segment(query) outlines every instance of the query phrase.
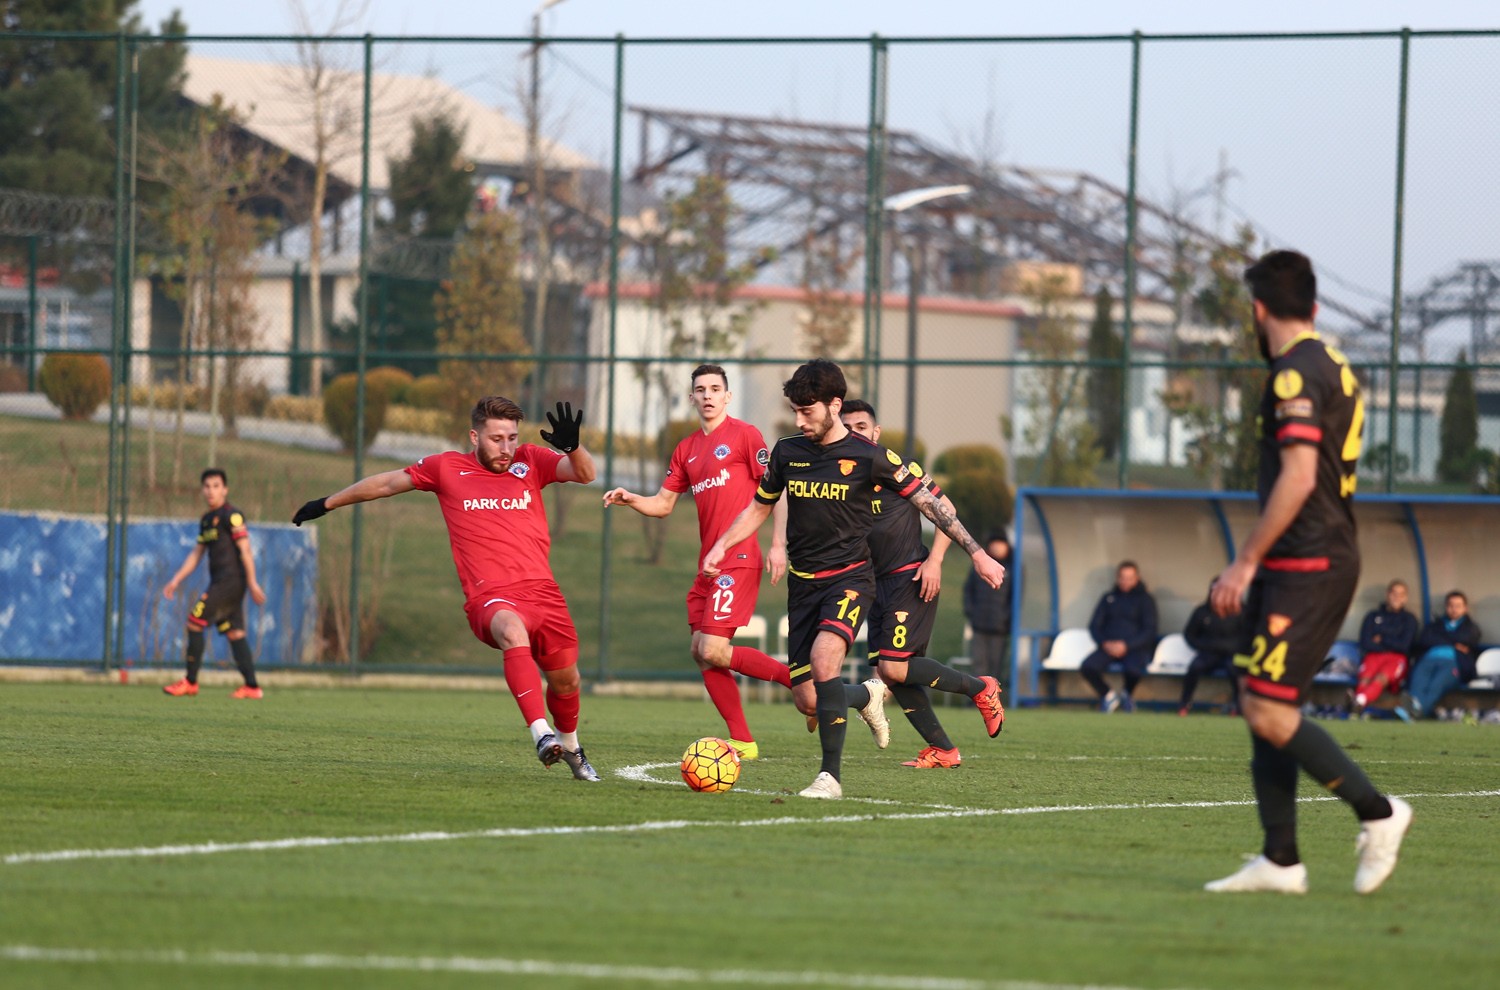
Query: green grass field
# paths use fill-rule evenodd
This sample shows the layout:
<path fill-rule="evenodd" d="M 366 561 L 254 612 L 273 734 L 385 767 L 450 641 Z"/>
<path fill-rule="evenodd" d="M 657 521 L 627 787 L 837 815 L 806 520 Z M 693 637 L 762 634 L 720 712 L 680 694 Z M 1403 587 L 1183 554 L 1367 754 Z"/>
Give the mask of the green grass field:
<path fill-rule="evenodd" d="M 366 662 L 378 668 L 425 666 L 499 668 L 499 656 L 479 643 L 469 631 L 443 522 L 432 495 L 411 493 L 365 506 L 361 594 L 375 606 L 378 624 Z M 695 510 L 684 500 L 667 522 L 667 549 L 660 564 L 647 563 L 641 516 L 627 509 L 613 509 L 610 600 L 612 627 L 606 673 L 610 676 L 693 676 L 684 603 L 700 551 Z M 0 509 L 104 514 L 107 490 L 108 432 L 105 426 L 0 416 Z M 303 501 L 340 489 L 353 480 L 353 458 L 256 441 L 220 440 L 215 460 L 229 472 L 232 501 L 246 511 L 252 527 L 262 521 L 286 522 Z M 580 671 L 591 677 L 599 671 L 603 516 L 600 488 L 567 485 L 549 488 L 548 509 L 554 532 L 552 567 L 570 603 L 581 641 Z M 186 436 L 183 477 L 170 484 L 171 437 L 158 435 L 158 483 L 148 484 L 145 431 L 133 430 L 129 512 L 138 517 L 177 517 L 191 527 L 203 509 L 196 478 L 207 457 L 207 439 Z M 319 521 L 321 602 L 347 602 L 352 511 L 339 510 Z M 961 651 L 961 586 L 970 561 L 957 551 L 945 559 L 945 588 L 932 652 L 944 659 Z M 772 627 L 786 610 L 784 585 L 773 588 L 765 581 L 758 609 Z M 366 460 L 365 474 L 403 467 L 405 462 Z M 568 500 L 559 536 L 558 492 Z"/>
<path fill-rule="evenodd" d="M 1495 965 L 1497 749 L 1493 730 L 1446 724 L 1334 723 L 1332 729 L 1389 792 L 1409 795 L 1417 816 L 1397 874 L 1373 897 L 1352 893 L 1354 818 L 1333 800 L 1303 803 L 1301 845 L 1313 882 L 1308 897 L 1204 894 L 1201 883 L 1232 871 L 1258 844 L 1242 722 L 1218 716 L 1102 715 L 1075 711 L 1013 711 L 1005 733 L 991 741 L 970 709 L 940 709 L 966 759 L 958 771 L 910 771 L 898 765 L 920 745 L 908 726 L 896 725 L 891 749 L 876 752 L 861 724 L 851 725 L 843 802 L 811 802 L 792 795 L 816 772 L 816 743 L 790 705 L 750 705 L 763 753 L 728 795 L 695 795 L 678 783 L 674 761 L 688 741 L 721 729 L 707 703 L 586 697 L 582 737 L 605 782 L 585 785 L 537 764 L 510 698 L 499 693 L 278 689 L 258 703 L 230 702 L 227 687 L 175 701 L 146 686 L 0 685 L 0 986 L 161 987 L 637 987 L 673 985 L 981 988 L 1093 985 L 1148 988 L 1481 986 Z"/>

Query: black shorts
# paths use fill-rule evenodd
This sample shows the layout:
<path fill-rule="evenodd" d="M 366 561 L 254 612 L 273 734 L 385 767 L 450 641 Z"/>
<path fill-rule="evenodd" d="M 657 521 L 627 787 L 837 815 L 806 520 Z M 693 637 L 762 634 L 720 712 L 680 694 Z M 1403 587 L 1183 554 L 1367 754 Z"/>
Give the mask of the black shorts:
<path fill-rule="evenodd" d="M 925 656 L 936 621 L 938 598 L 926 603 L 920 596 L 921 582 L 912 580 L 915 570 L 905 570 L 882 576 L 877 580 L 876 603 L 868 618 L 868 639 L 870 646 L 870 663 L 875 663 L 878 657 L 902 661 L 914 656 Z"/>
<path fill-rule="evenodd" d="M 1345 565 L 1324 571 L 1303 573 L 1261 572 L 1251 584 L 1246 608 L 1254 632 L 1248 653 L 1235 655 L 1234 663 L 1245 674 L 1244 687 L 1256 695 L 1297 705 L 1321 667 L 1347 615 L 1358 581 L 1358 565 Z"/>
<path fill-rule="evenodd" d="M 792 685 L 812 680 L 811 657 L 813 643 L 820 631 L 830 631 L 844 639 L 847 645 L 852 645 L 867 614 L 875 603 L 876 583 L 872 569 L 867 562 L 829 578 L 805 579 L 790 574 L 788 592 L 788 617 L 789 625 L 787 651 Z"/>
<path fill-rule="evenodd" d="M 245 594 L 245 586 L 237 584 L 211 584 L 194 605 L 187 620 L 189 628 L 200 632 L 212 624 L 221 633 L 245 629 L 243 602 Z"/>

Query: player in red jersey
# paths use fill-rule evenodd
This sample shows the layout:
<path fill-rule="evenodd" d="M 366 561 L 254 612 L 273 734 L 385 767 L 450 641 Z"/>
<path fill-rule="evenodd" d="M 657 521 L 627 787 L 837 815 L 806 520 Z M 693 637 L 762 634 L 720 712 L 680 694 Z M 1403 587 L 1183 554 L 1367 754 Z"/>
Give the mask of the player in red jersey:
<path fill-rule="evenodd" d="M 654 496 L 644 496 L 620 487 L 604 494 L 604 506 L 623 504 L 648 517 L 664 517 L 672 512 L 680 495 L 691 491 L 697 508 L 702 549 L 705 553 L 754 494 L 769 459 L 769 450 L 759 429 L 727 414 L 731 397 L 724 368 L 704 363 L 692 371 L 690 398 L 700 417 L 700 428 L 681 441 L 672 453 L 661 489 Z M 708 694 L 727 725 L 731 743 L 743 759 L 757 759 L 759 749 L 749 728 L 732 671 L 789 686 L 788 668 L 756 648 L 732 645 L 733 634 L 755 614 L 763 558 L 758 540 L 753 534 L 728 550 L 722 572 L 713 578 L 699 574 L 686 598 L 692 657 L 699 666 Z M 764 564 L 774 586 L 786 572 L 785 511 L 782 506 L 776 514 L 773 542 Z"/>
<path fill-rule="evenodd" d="M 558 451 L 518 442 L 522 410 L 509 399 L 491 395 L 478 401 L 471 414 L 471 453 L 449 451 L 425 457 L 409 467 L 367 477 L 330 496 L 305 503 L 292 519 L 298 526 L 339 507 L 419 490 L 435 492 L 447 527 L 471 629 L 483 643 L 503 651 L 505 679 L 530 730 L 541 762 L 548 767 L 562 759 L 578 780 L 599 781 L 578 740 L 579 703 L 578 642 L 575 627 L 549 565 L 550 535 L 540 490 L 555 482 L 591 483 L 596 474 L 593 458 L 580 444 L 581 408 L 575 416 L 570 404 L 559 403 L 541 436 Z M 541 668 L 547 680 L 544 709 Z M 555 732 L 545 716 L 549 710 L 556 724 Z"/>

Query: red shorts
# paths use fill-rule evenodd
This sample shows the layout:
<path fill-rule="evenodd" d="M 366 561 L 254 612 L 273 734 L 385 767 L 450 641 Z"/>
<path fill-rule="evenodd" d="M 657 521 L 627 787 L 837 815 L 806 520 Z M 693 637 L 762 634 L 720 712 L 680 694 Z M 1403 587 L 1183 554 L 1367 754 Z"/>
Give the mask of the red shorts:
<path fill-rule="evenodd" d="M 515 612 L 523 621 L 535 659 L 543 670 L 561 669 L 576 662 L 578 651 L 578 639 L 575 627 L 560 588 L 552 580 L 489 590 L 465 603 L 465 609 L 471 629 L 480 640 L 492 648 L 501 649 L 491 634 L 490 625 L 495 614 L 501 611 Z"/>
<path fill-rule="evenodd" d="M 730 639 L 735 630 L 746 625 L 754 614 L 758 596 L 761 568 L 727 568 L 714 578 L 699 574 L 687 596 L 686 603 L 690 629 Z"/>

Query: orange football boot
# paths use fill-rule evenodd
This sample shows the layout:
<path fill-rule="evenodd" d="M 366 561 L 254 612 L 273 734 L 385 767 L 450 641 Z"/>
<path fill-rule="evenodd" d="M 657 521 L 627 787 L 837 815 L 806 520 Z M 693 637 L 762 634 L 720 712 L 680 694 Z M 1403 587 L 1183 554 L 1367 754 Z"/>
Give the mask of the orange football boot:
<path fill-rule="evenodd" d="M 198 685 L 184 678 L 176 682 L 164 686 L 163 690 L 165 694 L 176 697 L 189 696 L 196 696 L 200 690 Z"/>

